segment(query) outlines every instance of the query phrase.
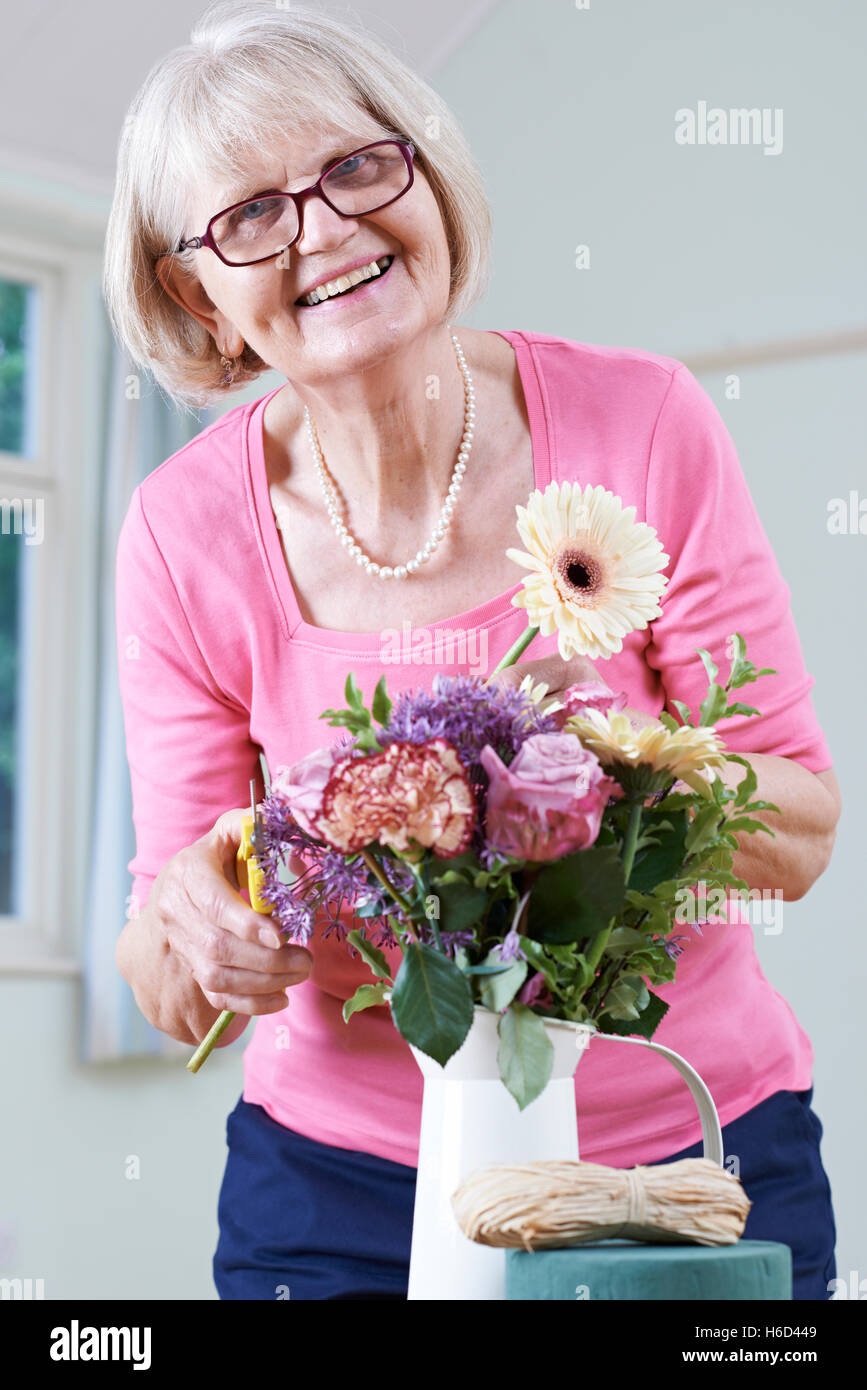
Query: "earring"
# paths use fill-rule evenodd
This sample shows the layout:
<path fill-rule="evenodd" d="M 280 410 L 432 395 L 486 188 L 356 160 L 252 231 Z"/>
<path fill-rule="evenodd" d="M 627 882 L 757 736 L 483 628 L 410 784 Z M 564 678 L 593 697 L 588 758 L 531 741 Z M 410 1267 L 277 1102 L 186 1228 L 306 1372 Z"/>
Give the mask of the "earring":
<path fill-rule="evenodd" d="M 235 359 L 228 356 L 225 348 L 221 348 L 220 363 L 224 373 L 223 380 L 223 385 L 230 385 L 233 379 L 235 364 Z"/>

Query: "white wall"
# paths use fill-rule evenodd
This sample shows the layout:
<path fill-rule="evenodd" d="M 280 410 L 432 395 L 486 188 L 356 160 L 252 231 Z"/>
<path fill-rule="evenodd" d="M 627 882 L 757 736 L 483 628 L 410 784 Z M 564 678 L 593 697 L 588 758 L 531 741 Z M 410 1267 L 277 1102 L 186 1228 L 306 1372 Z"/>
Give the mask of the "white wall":
<path fill-rule="evenodd" d="M 822 1149 L 837 1212 L 839 1273 L 867 1278 L 867 1215 L 857 1157 L 866 1139 L 864 1089 L 859 1079 L 861 994 L 867 971 L 860 868 L 864 822 L 861 797 L 867 771 L 859 702 L 866 678 L 862 614 L 867 568 L 867 536 L 827 533 L 828 499 L 866 490 L 867 351 L 742 367 L 736 349 L 867 327 L 867 281 L 864 270 L 865 182 L 856 172 L 863 161 L 863 56 L 867 42 L 867 10 L 850 0 L 710 3 L 706 0 L 592 1 L 586 11 L 562 0 L 507 0 L 438 77 L 438 88 L 459 114 L 486 180 L 495 216 L 495 278 L 485 302 L 466 319 L 475 327 L 526 328 L 594 343 L 639 347 L 689 361 L 716 353 L 718 369 L 698 372 L 733 437 L 759 511 L 788 584 L 808 668 L 817 680 L 813 701 L 831 745 L 845 805 L 832 865 L 803 901 L 785 904 L 780 935 L 755 932 L 761 966 L 808 1031 L 815 1050 L 814 1107 L 826 1129 Z M 783 108 L 782 152 L 775 156 L 751 146 L 676 144 L 674 112 L 702 101 L 724 108 Z M 740 375 L 740 399 L 725 399 L 726 373 Z M 590 268 L 575 268 L 578 245 L 589 246 Z M 523 181 L 538 185 L 529 199 L 518 191 Z"/>
<path fill-rule="evenodd" d="M 867 13 L 844 0 L 712 4 L 707 0 L 627 0 L 578 10 L 566 0 L 506 0 L 440 73 L 436 85 L 456 107 L 488 183 L 496 224 L 495 274 L 490 295 L 465 321 L 479 327 L 524 327 L 587 341 L 640 347 L 677 356 L 865 323 L 864 287 L 861 75 Z M 240 1048 L 219 1051 L 195 1078 L 177 1060 L 82 1066 L 76 1058 L 80 987 L 73 980 L 0 977 L 0 1015 L 4 1023 L 0 1197 L 0 1274 L 44 1279 L 46 1297 L 213 1299 L 210 1271 L 227 1115 L 241 1090 Z M 840 1270 L 867 1273 L 865 1207 L 856 1190 L 858 1153 L 865 1140 L 863 1102 L 848 1095 L 863 1055 L 855 1023 L 865 969 L 863 918 L 856 872 L 864 764 L 860 711 L 847 703 L 865 686 L 857 597 L 863 591 L 865 538 L 828 536 L 825 503 L 863 480 L 864 358 L 853 356 L 741 369 L 741 400 L 724 400 L 721 370 L 701 377 L 724 414 L 789 585 L 809 668 L 817 676 L 816 707 L 830 739 L 847 805 L 833 866 L 803 902 L 786 904 L 783 933 L 756 937 L 763 966 L 811 1034 L 816 1052 L 816 1108 L 826 1127 L 824 1153 L 838 1212 Z M 677 147 L 673 140 L 674 111 L 703 99 L 721 106 L 784 107 L 784 153 L 773 158 L 754 148 Z M 518 203 L 517 181 L 548 176 L 553 188 Z M 574 247 L 589 244 L 590 270 L 574 269 Z M 140 1179 L 124 1176 L 129 1155 L 140 1158 Z M 137 12 L 125 42 L 136 43 Z"/>

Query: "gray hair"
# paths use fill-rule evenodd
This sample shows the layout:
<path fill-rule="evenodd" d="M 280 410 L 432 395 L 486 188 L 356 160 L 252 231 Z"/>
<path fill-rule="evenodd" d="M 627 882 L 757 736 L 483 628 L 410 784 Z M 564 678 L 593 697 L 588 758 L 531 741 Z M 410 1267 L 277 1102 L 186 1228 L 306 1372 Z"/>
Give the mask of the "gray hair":
<path fill-rule="evenodd" d="M 176 247 L 185 232 L 185 197 L 197 180 L 225 180 L 227 184 L 245 177 L 248 151 L 286 138 L 287 124 L 308 131 L 338 124 L 350 127 L 361 110 L 381 125 L 383 135 L 410 138 L 417 148 L 416 162 L 430 184 L 442 215 L 451 263 L 449 300 L 443 320 L 454 320 L 483 295 L 489 276 L 491 221 L 483 181 L 455 118 L 440 96 L 376 38 L 308 7 L 283 7 L 244 0 L 222 0 L 210 6 L 192 30 L 190 44 L 177 48 L 153 67 L 128 110 L 119 143 L 116 185 L 106 235 L 103 289 L 114 331 L 128 352 L 179 404 L 203 406 L 223 400 L 227 392 L 256 378 L 270 366 L 246 343 L 227 387 L 213 336 L 163 290 L 154 268 L 159 257 Z M 193 266 L 194 250 L 178 254 L 182 264 Z"/>

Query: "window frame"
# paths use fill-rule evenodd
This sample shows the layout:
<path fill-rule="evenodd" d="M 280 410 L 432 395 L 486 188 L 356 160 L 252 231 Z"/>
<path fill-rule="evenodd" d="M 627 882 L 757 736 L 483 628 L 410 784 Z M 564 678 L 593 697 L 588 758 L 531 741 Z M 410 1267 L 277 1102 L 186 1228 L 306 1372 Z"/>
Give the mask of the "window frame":
<path fill-rule="evenodd" d="M 99 499 L 106 329 L 101 310 L 102 229 L 97 218 L 90 227 L 75 226 L 68 245 L 53 230 L 64 225 L 62 209 L 49 210 L 42 200 L 30 210 L 14 199 L 14 216 L 0 218 L 0 277 L 36 284 L 40 291 L 34 414 L 36 447 L 32 458 L 0 451 L 0 496 L 44 499 L 45 532 L 42 544 L 30 546 L 29 634 L 23 715 L 26 741 L 20 758 L 26 777 L 21 803 L 24 900 L 21 915 L 0 914 L 0 977 L 12 973 L 74 975 L 81 973 L 80 907 L 86 888 L 92 770 L 96 747 L 95 715 L 99 597 L 98 588 L 101 514 Z M 22 235 L 21 214 L 37 233 Z"/>

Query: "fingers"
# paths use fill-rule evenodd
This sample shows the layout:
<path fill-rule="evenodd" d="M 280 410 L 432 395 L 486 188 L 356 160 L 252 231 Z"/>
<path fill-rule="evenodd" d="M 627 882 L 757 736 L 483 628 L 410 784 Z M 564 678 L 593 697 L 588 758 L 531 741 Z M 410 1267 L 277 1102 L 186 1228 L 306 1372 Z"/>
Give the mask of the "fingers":
<path fill-rule="evenodd" d="M 623 709 L 622 713 L 627 716 L 632 727 L 637 730 L 649 726 L 663 727 L 661 721 L 657 718 L 643 711 L 627 706 Z"/>
<path fill-rule="evenodd" d="M 183 963 L 205 996 L 214 1007 L 252 1016 L 285 1008 L 287 1003 L 286 991 L 310 977 L 313 963 L 312 954 L 304 947 L 285 944 L 278 950 L 253 945 L 206 925 L 183 928 L 170 927 L 168 937 L 171 950 Z"/>
<path fill-rule="evenodd" d="M 203 989 L 202 994 L 215 1009 L 255 1017 L 274 1012 L 280 1012 L 287 1008 L 289 1001 L 288 994 L 283 992 L 266 995 L 234 995 L 213 993 Z"/>
<path fill-rule="evenodd" d="M 193 968 L 198 969 L 205 962 L 224 969 L 245 971 L 268 978 L 285 975 L 298 978 L 287 979 L 286 983 L 297 983 L 308 975 L 312 967 L 313 958 L 309 950 L 299 945 L 283 943 L 277 948 L 245 941 L 202 918 L 196 920 L 169 924 L 167 934 L 172 949 Z M 278 980 L 276 988 L 284 987 Z"/>
<path fill-rule="evenodd" d="M 309 977 L 314 963 L 311 952 L 302 946 L 286 942 L 271 917 L 255 912 L 239 895 L 234 857 L 241 839 L 245 809 L 224 812 L 207 835 L 178 853 L 165 865 L 152 892 L 166 943 L 174 956 L 182 963 L 212 1006 L 252 1016 L 286 1008 L 286 991 Z"/>
<path fill-rule="evenodd" d="M 485 684 L 496 684 L 506 689 L 519 686 L 528 674 L 535 683 L 545 683 L 548 687 L 548 694 L 553 697 L 572 685 L 592 681 L 607 683 L 592 661 L 582 656 L 577 656 L 565 661 L 555 652 L 549 656 L 527 661 L 520 661 L 487 678 Z"/>
<path fill-rule="evenodd" d="M 251 1014 L 257 1014 L 277 1007 L 286 1008 L 288 991 L 308 977 L 307 969 L 270 974 L 258 974 L 252 971 L 224 967 L 204 957 L 191 973 L 204 994 L 215 1007 Z"/>

